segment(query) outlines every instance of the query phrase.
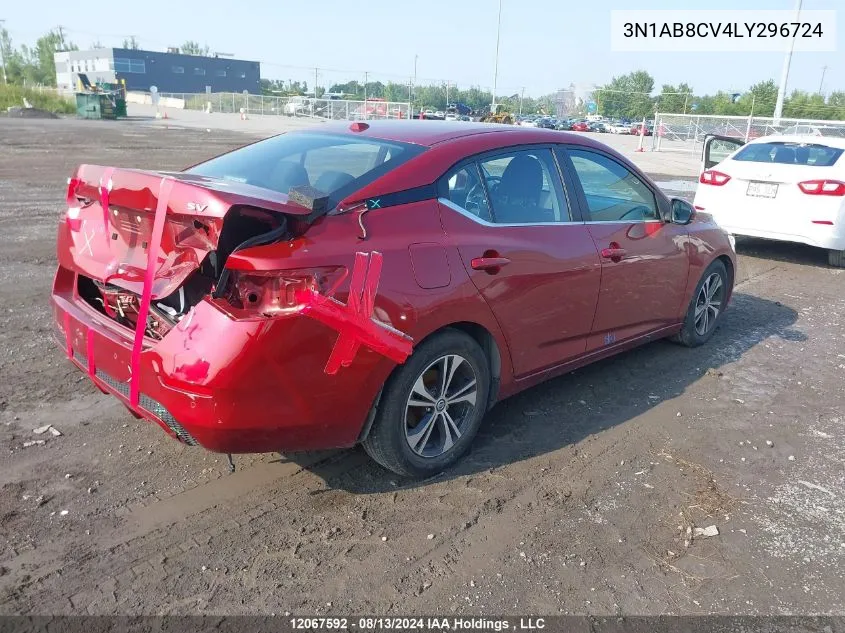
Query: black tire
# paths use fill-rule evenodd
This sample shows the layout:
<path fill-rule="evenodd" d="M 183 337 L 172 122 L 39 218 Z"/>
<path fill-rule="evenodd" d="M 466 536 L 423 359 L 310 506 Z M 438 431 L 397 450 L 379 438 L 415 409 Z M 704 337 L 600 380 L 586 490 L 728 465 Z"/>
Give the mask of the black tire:
<path fill-rule="evenodd" d="M 420 344 L 404 365 L 398 367 L 387 383 L 378 407 L 372 428 L 362 443 L 364 450 L 379 464 L 399 475 L 414 478 L 428 477 L 440 472 L 456 462 L 467 450 L 476 434 L 487 409 L 491 379 L 488 361 L 482 349 L 474 339 L 460 331 L 447 329 Z M 462 378 L 464 387 L 471 384 L 470 369 L 475 378 L 476 390 L 475 401 L 469 410 L 469 402 L 459 402 L 466 392 L 447 387 L 445 392 L 458 396 L 454 404 L 443 403 L 445 414 L 454 405 L 453 415 L 461 414 L 459 427 L 447 426 L 453 418 L 434 411 L 442 399 L 442 394 L 426 391 L 437 402 L 430 408 L 410 404 L 411 394 L 419 380 L 424 382 L 440 375 L 443 359 L 449 356 L 459 356 L 462 360 L 451 373 L 455 380 Z M 443 437 L 443 446 L 447 445 L 446 432 L 453 439 L 453 445 L 440 454 L 433 454 L 438 447 L 433 447 L 431 456 L 419 454 L 412 449 L 408 433 L 427 424 L 425 415 L 433 417 L 432 429 L 428 436 L 418 433 L 423 449 Z M 416 415 L 422 416 L 416 425 L 407 430 L 409 424 Z M 452 428 L 459 428 L 461 434 L 455 441 Z M 414 398 L 414 402 L 423 402 L 421 398 Z"/>
<path fill-rule="evenodd" d="M 845 250 L 828 250 L 828 261 L 830 266 L 838 268 L 845 268 Z"/>
<path fill-rule="evenodd" d="M 713 334 L 724 311 L 730 290 L 729 279 L 726 268 L 723 262 L 715 259 L 704 272 L 694 292 L 684 320 L 682 330 L 670 339 L 687 347 L 697 347 L 707 342 Z M 704 324 L 703 333 L 700 327 L 702 323 L 697 318 L 697 309 L 702 303 L 702 291 L 706 282 L 711 279 L 714 275 L 718 275 L 721 282 L 721 286 L 719 298 L 720 303 L 718 312 L 713 319 L 709 321 L 712 311 L 704 310 L 707 314 L 707 320 Z"/>

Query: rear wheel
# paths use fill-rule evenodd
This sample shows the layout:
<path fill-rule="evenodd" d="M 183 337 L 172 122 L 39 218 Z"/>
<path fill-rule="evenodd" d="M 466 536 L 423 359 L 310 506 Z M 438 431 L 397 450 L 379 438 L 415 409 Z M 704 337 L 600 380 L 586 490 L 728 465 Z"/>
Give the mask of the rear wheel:
<path fill-rule="evenodd" d="M 712 335 L 725 308 L 728 295 L 728 275 L 724 264 L 716 259 L 705 271 L 697 286 L 683 323 L 683 328 L 672 340 L 688 347 L 696 347 L 705 343 Z"/>
<path fill-rule="evenodd" d="M 828 250 L 828 261 L 830 266 L 840 268 L 845 268 L 845 250 Z"/>
<path fill-rule="evenodd" d="M 422 343 L 404 365 L 399 367 L 386 386 L 371 431 L 362 444 L 367 453 L 382 466 L 402 476 L 423 477 L 438 473 L 455 462 L 466 452 L 479 427 L 486 410 L 490 385 L 490 371 L 484 352 L 475 340 L 460 331 L 447 330 Z"/>

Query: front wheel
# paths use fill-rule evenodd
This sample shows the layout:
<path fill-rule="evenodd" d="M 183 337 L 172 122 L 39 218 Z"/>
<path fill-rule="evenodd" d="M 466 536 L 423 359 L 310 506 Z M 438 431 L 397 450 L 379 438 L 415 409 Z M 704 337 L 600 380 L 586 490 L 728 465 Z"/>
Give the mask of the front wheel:
<path fill-rule="evenodd" d="M 447 330 L 422 343 L 404 365 L 398 368 L 386 385 L 372 428 L 362 444 L 367 453 L 379 464 L 400 475 L 410 477 L 426 477 L 440 472 L 455 462 L 465 453 L 477 432 L 487 407 L 490 385 L 490 372 L 485 353 L 474 339 L 457 330 Z"/>
<path fill-rule="evenodd" d="M 705 271 L 697 286 L 683 323 L 681 331 L 673 337 L 674 341 L 689 347 L 697 347 L 708 341 L 713 334 L 726 305 L 729 292 L 727 271 L 724 264 L 716 259 Z"/>

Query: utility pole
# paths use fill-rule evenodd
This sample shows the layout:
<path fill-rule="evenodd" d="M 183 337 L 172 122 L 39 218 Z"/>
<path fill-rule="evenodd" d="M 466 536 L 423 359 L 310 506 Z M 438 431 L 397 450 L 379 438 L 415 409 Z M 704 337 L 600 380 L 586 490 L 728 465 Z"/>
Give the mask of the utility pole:
<path fill-rule="evenodd" d="M 57 29 L 59 37 L 59 40 L 60 50 L 65 50 L 66 46 L 65 45 L 64 33 L 63 32 L 64 28 L 62 25 L 58 25 Z"/>
<path fill-rule="evenodd" d="M 493 89 L 491 109 L 491 114 L 495 114 L 496 110 L 496 95 L 497 87 L 498 65 L 501 20 L 502 4 L 502 0 L 499 0 L 498 18 L 497 27 L 496 50 L 495 57 L 494 74 Z"/>
<path fill-rule="evenodd" d="M 315 71 L 314 92 L 314 99 L 316 100 L 318 97 L 317 91 L 318 75 L 318 69 L 319 68 L 315 67 Z"/>
<path fill-rule="evenodd" d="M 448 109 L 448 107 L 450 102 L 449 99 L 449 92 L 450 82 L 448 79 L 446 82 L 446 105 Z"/>
<path fill-rule="evenodd" d="M 412 85 L 413 85 L 413 95 L 411 101 L 411 110 L 413 110 L 413 106 L 415 101 L 416 94 L 417 72 L 417 68 L 418 56 L 419 55 L 415 54 L 414 59 L 414 73 Z"/>
<path fill-rule="evenodd" d="M 365 71 L 364 76 L 364 88 L 363 93 L 364 91 L 364 101 L 366 104 L 367 98 L 367 90 L 368 76 L 368 72 Z"/>
<path fill-rule="evenodd" d="M 3 79 L 4 85 L 8 84 L 6 72 L 5 61 L 5 54 L 2 45 L 2 41 L 0 41 L 0 65 L 2 65 L 3 75 Z M 0 29 L 4 29 L 3 24 L 5 24 L 5 19 L 0 19 Z"/>
<path fill-rule="evenodd" d="M 773 117 L 775 125 L 778 125 L 782 116 L 782 112 L 792 56 L 795 42 L 795 36 L 790 41 L 789 49 L 784 59 L 781 78 L 777 96 L 776 104 Z M 798 22 L 800 18 L 800 14 L 802 5 L 802 0 L 796 0 L 795 17 L 793 22 Z"/>
<path fill-rule="evenodd" d="M 819 88 L 818 94 L 822 96 L 822 92 L 825 74 L 828 67 L 826 65 L 822 67 L 822 73 Z"/>
<path fill-rule="evenodd" d="M 525 87 L 523 86 L 521 89 L 520 99 L 519 110 L 519 116 L 523 115 L 522 114 L 523 108 L 523 104 Z"/>

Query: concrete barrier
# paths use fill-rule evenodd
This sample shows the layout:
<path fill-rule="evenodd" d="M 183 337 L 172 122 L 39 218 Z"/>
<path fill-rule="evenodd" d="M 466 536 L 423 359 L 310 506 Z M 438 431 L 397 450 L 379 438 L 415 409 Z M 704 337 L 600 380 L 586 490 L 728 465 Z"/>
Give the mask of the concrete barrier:
<path fill-rule="evenodd" d="M 127 92 L 126 99 L 128 103 L 131 103 L 143 105 L 153 105 L 152 94 L 140 92 Z M 184 109 L 185 105 L 185 100 L 171 97 L 160 97 L 158 106 L 169 108 Z"/>

